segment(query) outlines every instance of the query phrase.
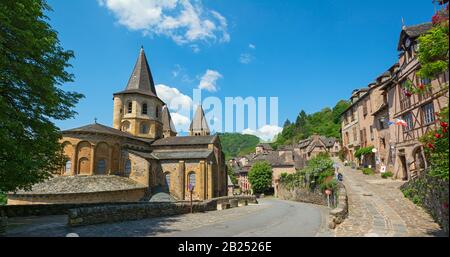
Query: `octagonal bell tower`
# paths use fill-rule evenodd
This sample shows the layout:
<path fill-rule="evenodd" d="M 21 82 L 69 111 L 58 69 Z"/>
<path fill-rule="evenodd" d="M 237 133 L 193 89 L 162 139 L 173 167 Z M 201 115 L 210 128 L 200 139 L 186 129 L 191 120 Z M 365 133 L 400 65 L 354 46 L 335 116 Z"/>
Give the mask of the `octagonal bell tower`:
<path fill-rule="evenodd" d="M 113 124 L 113 128 L 129 133 L 134 136 L 143 138 L 154 139 L 162 138 L 163 133 L 162 114 L 162 109 L 164 102 L 157 96 L 153 79 L 147 59 L 143 47 L 141 49 L 134 68 L 125 90 L 113 94 L 114 105 Z"/>

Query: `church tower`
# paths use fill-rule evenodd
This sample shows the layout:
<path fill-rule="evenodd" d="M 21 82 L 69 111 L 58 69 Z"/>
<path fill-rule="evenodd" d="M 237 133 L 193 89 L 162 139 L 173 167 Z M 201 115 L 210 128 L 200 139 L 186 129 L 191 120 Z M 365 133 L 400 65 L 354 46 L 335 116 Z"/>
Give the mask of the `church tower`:
<path fill-rule="evenodd" d="M 129 133 L 134 136 L 143 138 L 154 139 L 158 139 L 162 137 L 162 109 L 164 102 L 157 96 L 154 83 L 147 59 L 143 47 L 141 49 L 134 68 L 125 90 L 113 94 L 114 103 L 113 128 Z"/>
<path fill-rule="evenodd" d="M 209 127 L 207 123 L 203 109 L 201 105 L 200 104 L 197 108 L 196 112 L 192 121 L 190 125 L 189 132 L 189 136 L 205 136 L 210 135 L 210 132 Z"/>
<path fill-rule="evenodd" d="M 177 135 L 177 132 L 173 122 L 168 108 L 165 104 L 162 108 L 162 114 L 163 132 L 163 136 L 164 138 L 168 137 L 172 137 Z"/>

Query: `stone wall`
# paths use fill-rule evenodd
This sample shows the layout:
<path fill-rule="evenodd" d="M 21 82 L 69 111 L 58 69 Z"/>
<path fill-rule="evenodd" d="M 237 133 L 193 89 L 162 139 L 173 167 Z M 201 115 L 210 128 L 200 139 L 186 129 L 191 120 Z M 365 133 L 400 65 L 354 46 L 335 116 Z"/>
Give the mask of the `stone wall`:
<path fill-rule="evenodd" d="M 449 211 L 448 207 L 449 199 L 449 182 L 444 181 L 430 176 L 426 173 L 424 173 L 416 178 L 410 180 L 401 186 L 401 189 L 405 196 L 425 209 L 444 230 L 448 236 L 449 230 Z"/>
<path fill-rule="evenodd" d="M 62 194 L 30 195 L 19 195 L 15 196 L 12 194 L 8 195 L 8 205 L 39 205 L 80 203 L 95 203 L 108 202 L 112 203 L 117 202 L 136 202 L 143 198 L 147 190 L 146 188 L 140 188 L 138 189 L 134 189 L 117 191 L 103 192 Z"/>
<path fill-rule="evenodd" d="M 331 210 L 329 215 L 328 224 L 329 228 L 334 229 L 337 225 L 342 223 L 348 215 L 348 198 L 346 190 L 344 184 L 340 182 L 339 184 L 338 182 L 337 193 L 337 204 L 335 208 Z"/>
<path fill-rule="evenodd" d="M 82 204 L 47 204 L 25 205 L 4 205 L 0 206 L 0 216 L 11 217 L 39 216 L 52 215 L 62 215 L 67 214 L 69 209 L 85 207 L 101 206 L 113 204 L 111 203 L 84 203 Z M 130 204 L 132 203 L 112 203 L 115 205 L 123 205 Z"/>
<path fill-rule="evenodd" d="M 305 188 L 296 188 L 290 189 L 286 188 L 283 184 L 280 184 L 278 188 L 277 195 L 278 198 L 284 200 L 288 200 L 309 203 L 327 206 L 327 202 L 326 198 L 323 194 L 319 192 L 311 191 L 309 189 Z"/>
<path fill-rule="evenodd" d="M 75 208 L 69 210 L 68 225 L 71 226 L 80 226 L 93 224 L 118 222 L 130 220 L 134 220 L 157 217 L 164 216 L 168 216 L 184 214 L 190 212 L 190 203 L 185 201 L 182 202 L 172 203 L 163 202 L 157 203 L 139 203 L 124 205 L 116 205 L 118 204 L 100 206 Z M 201 212 L 217 210 L 218 206 L 224 203 L 228 204 L 232 201 L 257 203 L 256 196 L 234 196 L 232 197 L 226 196 L 224 197 L 214 198 L 202 202 L 198 201 L 193 203 L 193 212 Z"/>

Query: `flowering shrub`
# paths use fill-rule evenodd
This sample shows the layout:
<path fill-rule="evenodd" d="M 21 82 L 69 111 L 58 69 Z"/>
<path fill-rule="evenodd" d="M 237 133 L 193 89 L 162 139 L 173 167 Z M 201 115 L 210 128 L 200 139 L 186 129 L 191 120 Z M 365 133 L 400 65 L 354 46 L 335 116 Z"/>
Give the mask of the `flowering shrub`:
<path fill-rule="evenodd" d="M 438 122 L 438 127 L 435 131 L 431 131 L 422 136 L 420 140 L 425 146 L 425 153 L 428 158 L 430 166 L 430 175 L 441 178 L 448 181 L 449 175 L 449 147 L 448 126 L 448 122 L 449 118 L 448 113 L 448 107 L 441 110 L 441 112 L 436 114 L 438 117 L 437 124 Z"/>
<path fill-rule="evenodd" d="M 364 147 L 359 149 L 355 151 L 354 155 L 357 159 L 361 160 L 361 157 L 368 154 L 372 153 L 372 151 L 374 148 L 374 146 L 367 146 L 369 147 Z"/>
<path fill-rule="evenodd" d="M 413 94 L 417 94 L 421 95 L 430 90 L 431 84 L 424 84 L 422 83 L 417 86 L 414 85 L 411 81 L 412 80 L 407 79 L 406 81 L 401 84 L 402 88 L 405 95 L 409 97 L 410 96 Z"/>

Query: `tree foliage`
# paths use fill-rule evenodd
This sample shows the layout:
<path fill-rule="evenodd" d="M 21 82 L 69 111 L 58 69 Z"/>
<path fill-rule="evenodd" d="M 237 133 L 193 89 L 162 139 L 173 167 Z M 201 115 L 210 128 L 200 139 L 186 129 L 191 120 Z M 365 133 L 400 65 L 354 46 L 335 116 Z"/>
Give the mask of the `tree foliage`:
<path fill-rule="evenodd" d="M 230 166 L 228 166 L 228 168 L 227 172 L 229 177 L 230 177 L 231 181 L 234 185 L 237 185 L 238 183 L 237 177 L 235 173 L 234 172 L 233 168 Z"/>
<path fill-rule="evenodd" d="M 441 74 L 448 69 L 449 35 L 449 30 L 448 26 L 444 25 L 437 25 L 425 34 L 419 37 L 418 59 L 421 65 L 418 75 L 423 78 L 434 79 L 437 75 Z"/>
<path fill-rule="evenodd" d="M 0 1 L 0 8 L 0 145 L 0 191 L 6 192 L 21 189 L 29 189 L 31 185 L 47 178 L 62 165 L 64 159 L 59 141 L 61 134 L 59 129 L 53 124 L 52 120 L 62 120 L 70 118 L 76 114 L 73 108 L 82 95 L 74 92 L 66 92 L 59 87 L 65 83 L 73 81 L 73 75 L 67 72 L 66 68 L 70 67 L 68 60 L 74 56 L 73 51 L 65 51 L 61 46 L 56 33 L 48 23 L 48 18 L 45 13 L 52 10 L 44 0 L 20 0 L 16 1 Z"/>
<path fill-rule="evenodd" d="M 281 145 L 292 144 L 297 142 L 300 140 L 305 139 L 314 134 L 317 134 L 330 137 L 340 138 L 340 132 L 341 122 L 340 116 L 350 104 L 348 101 L 340 100 L 335 106 L 334 108 L 325 108 L 318 112 L 310 114 L 311 115 L 306 114 L 304 110 L 301 110 L 294 123 L 286 121 L 282 131 L 277 137 L 273 145 L 276 148 Z"/>
<path fill-rule="evenodd" d="M 272 183 L 272 168 L 270 164 L 268 162 L 264 161 L 260 161 L 253 164 L 248 174 L 248 178 L 254 192 L 255 193 L 263 193 L 265 192 L 271 187 Z"/>
<path fill-rule="evenodd" d="M 238 133 L 225 133 L 219 134 L 220 142 L 221 140 L 222 149 L 225 155 L 226 161 L 233 157 L 244 155 L 255 151 L 255 146 L 259 144 L 260 140 L 257 136 L 251 135 L 246 135 Z"/>
<path fill-rule="evenodd" d="M 327 155 L 323 154 L 315 157 L 310 160 L 305 168 L 296 172 L 297 173 L 290 174 L 282 173 L 280 179 L 281 183 L 288 188 L 293 189 L 291 188 L 300 187 L 309 188 L 313 190 L 316 188 L 320 188 L 321 192 L 326 189 L 330 189 L 335 190 L 337 183 L 334 178 L 330 179 L 334 176 L 333 160 Z"/>

